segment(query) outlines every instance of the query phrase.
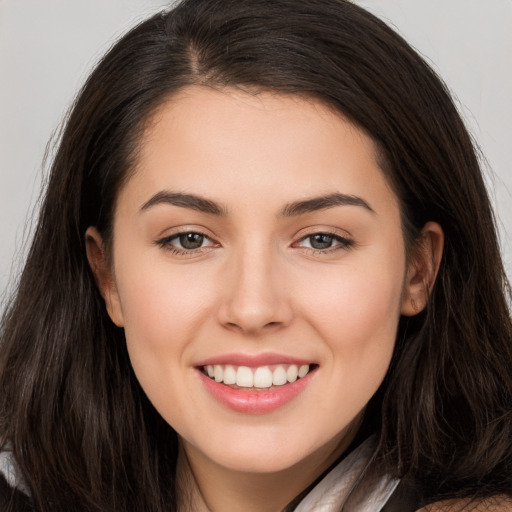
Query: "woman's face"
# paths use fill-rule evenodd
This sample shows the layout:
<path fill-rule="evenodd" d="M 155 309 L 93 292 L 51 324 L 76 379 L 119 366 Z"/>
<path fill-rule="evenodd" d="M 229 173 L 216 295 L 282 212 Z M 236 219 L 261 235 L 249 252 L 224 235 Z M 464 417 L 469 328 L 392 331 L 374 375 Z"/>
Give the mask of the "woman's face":
<path fill-rule="evenodd" d="M 161 106 L 147 129 L 134 175 L 120 191 L 115 212 L 111 284 L 101 285 L 113 322 L 124 327 L 130 359 L 140 384 L 157 410 L 178 433 L 189 459 L 244 472 L 273 472 L 304 463 L 319 467 L 343 450 L 350 441 L 367 402 L 383 380 L 392 355 L 399 317 L 408 296 L 408 275 L 398 202 L 376 161 L 374 144 L 363 132 L 318 102 L 269 92 L 252 95 L 230 89 L 220 91 L 190 86 Z"/>

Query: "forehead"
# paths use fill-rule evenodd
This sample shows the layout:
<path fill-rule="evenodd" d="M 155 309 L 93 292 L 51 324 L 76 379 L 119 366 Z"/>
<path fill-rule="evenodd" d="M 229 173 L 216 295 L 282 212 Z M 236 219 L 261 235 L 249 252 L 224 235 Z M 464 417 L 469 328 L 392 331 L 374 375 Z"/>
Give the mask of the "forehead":
<path fill-rule="evenodd" d="M 170 188 L 182 192 L 194 192 L 223 202 L 242 197 L 247 201 L 264 197 L 284 202 L 331 192 L 375 194 L 374 200 L 396 200 L 378 163 L 375 144 L 365 133 L 332 109 L 319 101 L 299 96 L 267 92 L 252 94 L 233 89 L 216 90 L 201 86 L 192 86 L 183 89 L 160 106 L 152 116 L 143 136 L 134 173 L 126 188 L 137 194 L 139 203 L 146 196 L 158 189 Z"/>

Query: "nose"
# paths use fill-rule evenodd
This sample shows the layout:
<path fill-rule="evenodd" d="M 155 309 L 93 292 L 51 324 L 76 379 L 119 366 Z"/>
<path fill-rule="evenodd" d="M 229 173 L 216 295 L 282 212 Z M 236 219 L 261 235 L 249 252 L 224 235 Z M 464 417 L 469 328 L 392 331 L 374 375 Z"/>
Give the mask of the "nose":
<path fill-rule="evenodd" d="M 247 250 L 227 263 L 228 268 L 224 274 L 222 299 L 218 312 L 218 320 L 226 329 L 243 332 L 248 335 L 256 336 L 285 327 L 292 321 L 293 309 L 287 291 L 284 274 L 276 256 L 271 254 L 271 250 L 259 250 L 253 251 Z"/>

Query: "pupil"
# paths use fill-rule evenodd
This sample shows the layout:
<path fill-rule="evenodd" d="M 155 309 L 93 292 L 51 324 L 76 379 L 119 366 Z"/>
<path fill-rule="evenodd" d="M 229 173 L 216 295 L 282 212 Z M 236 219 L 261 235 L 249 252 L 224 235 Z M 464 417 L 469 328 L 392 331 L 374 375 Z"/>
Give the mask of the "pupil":
<path fill-rule="evenodd" d="M 325 249 L 331 247 L 333 238 L 329 235 L 323 234 L 317 234 L 312 236 L 310 240 L 311 246 L 315 249 Z"/>
<path fill-rule="evenodd" d="M 187 233 L 179 236 L 179 241 L 183 248 L 188 249 L 196 249 L 202 246 L 204 240 L 204 236 L 196 233 Z"/>

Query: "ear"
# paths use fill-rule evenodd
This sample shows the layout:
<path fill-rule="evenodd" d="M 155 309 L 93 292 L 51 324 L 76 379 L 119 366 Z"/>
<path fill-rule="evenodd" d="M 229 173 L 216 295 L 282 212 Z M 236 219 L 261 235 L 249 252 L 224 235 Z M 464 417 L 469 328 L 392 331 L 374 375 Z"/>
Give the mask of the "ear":
<path fill-rule="evenodd" d="M 407 271 L 402 298 L 401 314 L 407 316 L 413 316 L 419 313 L 426 307 L 430 293 L 433 287 L 442 258 L 444 242 L 444 234 L 440 225 L 434 222 L 429 222 L 423 227 L 420 237 L 409 258 Z"/>
<path fill-rule="evenodd" d="M 124 327 L 123 318 L 121 306 L 117 289 L 111 267 L 106 257 L 102 238 L 96 227 L 89 227 L 86 232 L 85 236 L 87 257 L 90 267 L 95 278 L 96 284 L 105 302 L 107 311 L 113 323 L 119 327 Z"/>

